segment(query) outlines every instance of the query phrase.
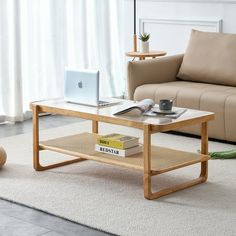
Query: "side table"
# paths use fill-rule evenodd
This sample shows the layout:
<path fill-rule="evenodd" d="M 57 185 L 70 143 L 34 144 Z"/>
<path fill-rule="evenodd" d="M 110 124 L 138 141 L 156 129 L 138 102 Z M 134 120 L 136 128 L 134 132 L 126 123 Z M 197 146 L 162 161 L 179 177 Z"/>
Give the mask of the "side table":
<path fill-rule="evenodd" d="M 154 58 L 162 56 L 164 56 L 168 53 L 164 51 L 149 51 L 148 53 L 134 52 L 128 52 L 127 51 L 126 56 L 130 57 L 139 58 L 139 60 L 145 60 L 145 58 Z"/>

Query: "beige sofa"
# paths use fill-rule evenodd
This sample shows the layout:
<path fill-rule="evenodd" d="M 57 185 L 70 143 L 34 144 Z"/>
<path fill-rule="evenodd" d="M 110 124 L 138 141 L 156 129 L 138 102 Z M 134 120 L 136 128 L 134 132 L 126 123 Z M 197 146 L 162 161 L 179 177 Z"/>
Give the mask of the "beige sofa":
<path fill-rule="evenodd" d="M 202 32 L 193 30 L 190 39 L 188 47 L 184 55 L 178 55 L 149 60 L 141 61 L 129 62 L 128 67 L 128 91 L 130 99 L 139 100 L 146 98 L 151 98 L 157 103 L 164 98 L 175 99 L 175 106 L 177 106 L 216 112 L 215 113 L 216 116 L 215 121 L 209 123 L 209 136 L 213 138 L 230 141 L 236 141 L 236 34 L 210 33 Z M 200 130 L 198 126 L 191 126 L 179 131 L 195 134 L 200 134 Z"/>

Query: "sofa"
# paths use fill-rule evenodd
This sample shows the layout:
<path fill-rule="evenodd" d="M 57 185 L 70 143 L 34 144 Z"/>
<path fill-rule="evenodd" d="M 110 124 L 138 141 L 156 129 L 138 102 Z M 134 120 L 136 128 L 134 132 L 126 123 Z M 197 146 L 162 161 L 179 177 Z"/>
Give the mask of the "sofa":
<path fill-rule="evenodd" d="M 128 94 L 130 99 L 139 100 L 147 98 L 153 99 L 157 103 L 162 99 L 166 98 L 170 99 L 174 99 L 174 105 L 176 106 L 202 110 L 215 112 L 215 120 L 209 123 L 209 137 L 217 139 L 236 142 L 236 34 L 214 33 L 192 30 L 188 46 L 185 53 L 180 55 L 176 55 L 142 61 L 134 61 L 128 63 Z M 190 126 L 177 131 L 193 134 L 200 135 L 200 130 L 199 126 Z"/>

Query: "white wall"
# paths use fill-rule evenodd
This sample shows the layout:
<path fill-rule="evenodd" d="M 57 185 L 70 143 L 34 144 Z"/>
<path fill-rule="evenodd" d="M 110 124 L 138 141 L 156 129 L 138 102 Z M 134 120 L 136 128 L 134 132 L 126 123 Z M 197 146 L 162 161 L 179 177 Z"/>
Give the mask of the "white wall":
<path fill-rule="evenodd" d="M 162 50 L 166 50 L 170 56 L 170 54 L 180 53 L 184 52 L 187 44 L 191 28 L 200 29 L 198 30 L 217 32 L 236 33 L 236 0 L 226 1 L 228 0 L 162 0 L 137 0 L 137 28 L 138 32 L 143 31 L 151 33 L 151 49 Z M 125 0 L 125 47 L 126 51 L 132 51 L 133 20 L 133 0 Z"/>

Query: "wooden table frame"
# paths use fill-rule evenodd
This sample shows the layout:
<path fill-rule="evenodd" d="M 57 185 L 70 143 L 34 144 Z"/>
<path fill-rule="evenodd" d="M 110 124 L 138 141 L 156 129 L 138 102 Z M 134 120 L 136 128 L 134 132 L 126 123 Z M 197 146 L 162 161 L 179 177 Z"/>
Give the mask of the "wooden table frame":
<path fill-rule="evenodd" d="M 39 141 L 39 106 L 35 105 L 32 105 L 32 109 L 33 115 L 32 119 L 33 121 L 33 165 L 34 169 L 38 171 L 42 171 L 46 170 L 63 166 L 75 163 L 86 160 L 87 159 L 80 158 L 72 159 L 74 160 L 65 161 L 51 165 L 43 166 L 40 164 L 40 160 L 39 151 L 43 149 L 40 148 Z"/>
<path fill-rule="evenodd" d="M 156 173 L 152 171 L 151 170 L 151 161 L 150 156 L 151 148 L 150 150 L 151 144 L 151 135 L 152 133 L 150 129 L 150 125 L 145 125 L 144 128 L 144 162 L 144 175 L 143 179 L 144 185 L 144 196 L 145 198 L 150 200 L 160 198 L 158 197 L 164 196 L 177 191 L 188 188 L 195 185 L 206 182 L 206 181 L 208 177 L 208 160 L 201 162 L 201 171 L 199 177 L 195 179 L 189 181 L 172 187 L 157 191 L 158 192 L 152 192 L 151 187 L 151 177 L 159 174 L 161 173 Z M 201 154 L 207 155 L 208 153 L 208 123 L 204 121 L 201 125 Z M 172 168 L 175 169 L 175 167 Z"/>
<path fill-rule="evenodd" d="M 144 151 L 143 149 L 144 169 L 143 175 L 144 191 L 144 197 L 151 200 L 156 199 L 162 196 L 175 192 L 179 190 L 185 189 L 198 184 L 206 182 L 208 175 L 208 161 L 209 157 L 207 156 L 208 152 L 208 121 L 213 119 L 214 115 L 209 116 L 204 119 L 196 119 L 193 121 L 188 121 L 187 123 L 188 125 L 195 124 L 201 124 L 201 154 L 205 155 L 208 157 L 201 161 L 201 171 L 199 177 L 179 185 L 157 191 L 158 192 L 152 192 L 151 185 L 151 180 L 152 176 L 158 175 L 162 173 L 184 167 L 191 164 L 182 165 L 181 167 L 174 166 L 163 172 L 151 170 L 151 160 L 150 156 L 151 150 L 151 135 L 161 131 L 152 130 L 150 124 L 145 123 L 141 126 L 137 128 L 143 129 L 143 143 Z M 40 106 L 32 103 L 31 107 L 33 114 L 33 165 L 34 169 L 38 171 L 42 171 L 75 163 L 87 160 L 87 159 L 82 157 L 71 160 L 45 166 L 40 165 L 40 160 L 39 151 L 44 150 L 44 149 L 40 147 L 39 138 L 39 113 L 44 113 L 46 110 L 40 108 Z M 109 123 L 114 123 L 104 120 L 95 120 L 93 116 L 89 115 L 86 118 L 92 120 L 92 133 L 98 133 L 98 122 L 101 121 Z M 48 109 L 47 108 L 47 112 L 54 112 L 58 114 L 65 115 L 73 115 L 68 111 L 60 110 L 53 109 Z M 176 127 L 172 126 L 173 130 Z M 176 126 L 177 129 L 180 126 Z M 127 124 L 122 125 L 128 126 Z M 115 164 L 111 162 L 110 164 Z M 72 114 L 75 116 L 75 113 Z"/>

